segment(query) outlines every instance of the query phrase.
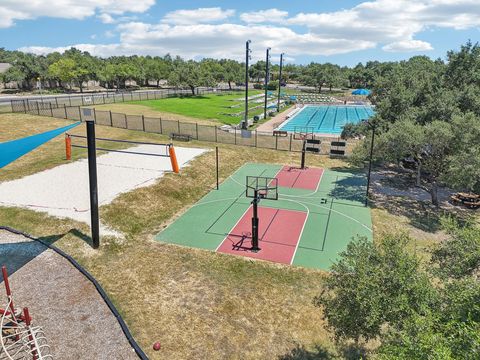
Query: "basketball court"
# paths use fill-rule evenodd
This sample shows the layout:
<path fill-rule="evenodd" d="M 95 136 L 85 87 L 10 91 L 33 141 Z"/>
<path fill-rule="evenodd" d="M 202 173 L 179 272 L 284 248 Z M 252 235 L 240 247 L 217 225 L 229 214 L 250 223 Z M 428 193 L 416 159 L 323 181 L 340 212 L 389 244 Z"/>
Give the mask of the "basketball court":
<path fill-rule="evenodd" d="M 287 166 L 249 163 L 243 166 L 223 182 L 218 189 L 210 192 L 173 223 L 156 236 L 157 240 L 168 243 L 210 250 L 231 255 L 235 255 L 281 263 L 327 270 L 354 237 L 359 236 L 372 237 L 370 209 L 365 206 L 365 197 L 366 179 L 363 174 L 314 168 L 303 169 Z M 253 219 L 258 219 L 258 225 L 252 227 Z M 259 242 L 255 244 L 255 237 Z"/>

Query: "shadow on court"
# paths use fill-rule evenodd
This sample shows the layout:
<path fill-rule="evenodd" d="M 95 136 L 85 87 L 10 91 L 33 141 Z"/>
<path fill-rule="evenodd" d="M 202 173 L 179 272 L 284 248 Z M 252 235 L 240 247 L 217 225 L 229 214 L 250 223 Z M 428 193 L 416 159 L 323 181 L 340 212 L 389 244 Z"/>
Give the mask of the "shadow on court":
<path fill-rule="evenodd" d="M 329 196 L 339 200 L 344 200 L 357 202 L 362 203 L 365 201 L 366 193 L 366 182 L 365 175 L 357 174 L 352 176 L 338 179 L 335 184 L 335 188 L 330 191 L 328 195 Z"/>

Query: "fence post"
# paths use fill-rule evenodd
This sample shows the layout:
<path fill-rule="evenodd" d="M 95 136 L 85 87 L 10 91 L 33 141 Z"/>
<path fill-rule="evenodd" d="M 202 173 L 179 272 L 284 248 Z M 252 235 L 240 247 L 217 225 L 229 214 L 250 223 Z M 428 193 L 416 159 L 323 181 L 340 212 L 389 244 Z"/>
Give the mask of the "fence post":
<path fill-rule="evenodd" d="M 112 114 L 111 110 L 109 111 L 110 117 L 110 126 L 113 127 L 113 121 Z"/>
<path fill-rule="evenodd" d="M 254 132 L 255 130 L 255 147 L 258 147 L 258 143 L 257 145 L 258 140 L 257 135 L 258 137 L 258 132 L 255 128 Z"/>
<path fill-rule="evenodd" d="M 67 113 L 67 108 L 65 102 L 64 105 L 65 119 L 67 119 L 68 118 Z"/>
<path fill-rule="evenodd" d="M 160 132 L 160 134 L 163 134 L 163 129 L 162 120 L 160 116 L 159 118 Z"/>
<path fill-rule="evenodd" d="M 126 129 L 128 129 L 128 119 L 127 114 L 124 114 L 125 128 Z"/>
<path fill-rule="evenodd" d="M 106 104 L 105 97 L 104 93 L 103 95 L 102 93 L 103 104 Z"/>
<path fill-rule="evenodd" d="M 82 117 L 81 113 L 80 106 L 78 106 L 78 110 L 79 116 L 80 121 L 82 121 Z"/>
<path fill-rule="evenodd" d="M 59 108 L 58 99 L 59 98 L 55 97 L 56 104 L 56 108 Z"/>
<path fill-rule="evenodd" d="M 217 127 L 215 124 L 214 128 L 215 126 L 215 142 L 218 142 L 217 133 Z"/>
<path fill-rule="evenodd" d="M 115 94 L 115 92 L 113 95 L 114 103 L 116 103 Z"/>
<path fill-rule="evenodd" d="M 275 136 L 275 150 L 278 150 L 278 136 Z"/>
<path fill-rule="evenodd" d="M 143 113 L 142 115 L 142 128 L 145 133 L 145 121 Z"/>
<path fill-rule="evenodd" d="M 289 150 L 291 153 L 292 149 L 292 133 L 290 133 L 289 146 Z"/>
<path fill-rule="evenodd" d="M 180 133 L 180 122 L 178 119 L 177 121 L 178 133 Z"/>
<path fill-rule="evenodd" d="M 53 115 L 53 111 L 51 102 L 49 102 L 50 111 L 51 113 L 51 117 L 55 117 Z"/>
<path fill-rule="evenodd" d="M 65 133 L 65 140 L 66 156 L 66 160 L 71 160 L 71 138 L 69 134 L 67 133 Z"/>
<path fill-rule="evenodd" d="M 25 113 L 26 115 L 27 113 L 28 100 L 21 100 L 23 101 L 23 105 Z M 27 106 L 25 102 L 27 101 Z M 12 108 L 13 110 L 13 105 Z"/>
<path fill-rule="evenodd" d="M 199 134 L 198 127 L 198 123 L 195 123 L 196 127 L 196 138 L 198 141 L 199 137 L 198 139 Z"/>
<path fill-rule="evenodd" d="M 125 102 L 124 95 L 124 93 L 122 93 L 122 101 Z"/>
<path fill-rule="evenodd" d="M 235 134 L 234 138 L 235 142 L 234 143 L 236 146 L 237 142 L 237 130 L 238 129 L 234 128 L 234 136 Z"/>
<path fill-rule="evenodd" d="M 37 110 L 37 114 L 40 115 L 40 111 L 39 107 L 38 102 L 36 102 Z"/>

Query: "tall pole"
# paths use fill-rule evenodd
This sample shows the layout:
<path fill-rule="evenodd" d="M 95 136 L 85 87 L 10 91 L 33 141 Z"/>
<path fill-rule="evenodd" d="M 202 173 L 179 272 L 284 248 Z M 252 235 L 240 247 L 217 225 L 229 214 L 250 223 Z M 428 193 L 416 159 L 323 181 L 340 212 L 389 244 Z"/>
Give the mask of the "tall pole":
<path fill-rule="evenodd" d="M 265 76 L 265 85 L 264 83 L 265 90 L 264 109 L 264 119 L 268 118 L 267 117 L 267 113 L 268 93 L 269 73 L 269 68 L 270 50 L 272 49 L 268 48 L 267 47 L 266 53 L 266 57 Z"/>
<path fill-rule="evenodd" d="M 259 190 L 255 189 L 254 194 L 254 198 L 252 202 L 253 207 L 252 226 L 252 246 L 251 250 L 254 252 L 258 252 L 260 250 L 259 246 L 258 231 L 259 226 L 258 211 L 258 206 L 259 198 L 258 191 Z"/>
<path fill-rule="evenodd" d="M 219 159 L 218 146 L 216 146 L 216 190 L 219 190 Z"/>
<path fill-rule="evenodd" d="M 280 112 L 280 106 L 281 90 L 282 78 L 283 62 L 283 58 L 284 54 L 283 52 L 280 56 L 280 61 L 279 80 L 278 96 L 277 105 L 277 112 Z"/>
<path fill-rule="evenodd" d="M 366 207 L 368 204 L 369 193 L 371 178 L 371 172 L 373 156 L 374 141 L 375 135 L 375 126 L 369 123 L 368 123 L 372 130 L 372 136 L 370 150 L 369 167 L 368 171 L 367 186 L 366 194 L 365 205 Z"/>
<path fill-rule="evenodd" d="M 248 128 L 248 99 L 249 77 L 249 67 L 250 53 L 251 51 L 249 45 L 250 47 L 251 40 L 246 41 L 246 46 L 245 77 L 245 107 L 244 120 L 242 126 L 243 130 Z"/>
<path fill-rule="evenodd" d="M 93 120 L 86 120 L 87 136 L 88 159 L 89 175 L 90 202 L 91 222 L 91 227 L 93 249 L 97 249 L 99 246 L 99 222 L 98 199 L 97 171 L 96 156 L 95 131 L 95 124 Z"/>

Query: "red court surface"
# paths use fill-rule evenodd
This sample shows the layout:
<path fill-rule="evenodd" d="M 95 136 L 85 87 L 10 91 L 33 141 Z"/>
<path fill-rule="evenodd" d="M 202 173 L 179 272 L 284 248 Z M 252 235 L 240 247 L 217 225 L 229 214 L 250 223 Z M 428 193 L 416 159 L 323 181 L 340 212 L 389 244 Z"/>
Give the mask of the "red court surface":
<path fill-rule="evenodd" d="M 262 207 L 258 207 L 259 223 L 259 246 L 261 250 L 256 253 L 251 251 L 252 212 L 254 212 L 251 205 L 248 210 L 234 227 L 217 249 L 218 252 L 244 256 L 287 264 L 291 264 L 307 218 L 307 212 Z"/>
<path fill-rule="evenodd" d="M 295 188 L 311 190 L 317 190 L 319 184 L 323 173 L 323 169 L 317 168 L 308 168 L 304 169 L 289 167 L 291 166 L 285 166 L 277 173 L 276 177 L 278 180 L 278 186 L 281 187 Z"/>

